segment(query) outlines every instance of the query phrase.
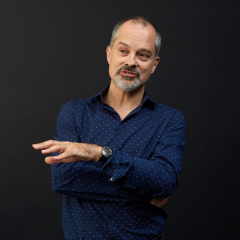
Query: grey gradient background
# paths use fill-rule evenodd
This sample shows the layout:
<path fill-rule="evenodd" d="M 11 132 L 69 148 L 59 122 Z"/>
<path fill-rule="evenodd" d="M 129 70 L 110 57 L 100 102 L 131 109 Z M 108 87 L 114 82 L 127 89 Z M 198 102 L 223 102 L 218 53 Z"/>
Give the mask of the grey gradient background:
<path fill-rule="evenodd" d="M 0 211 L 0 239 L 8 240 L 62 240 L 61 214 L 62 196 L 51 191 L 50 167 L 44 163 L 44 156 L 32 149 L 31 144 L 52 138 L 58 113 L 62 105 L 68 101 L 81 97 L 85 99 L 102 90 L 110 82 L 105 50 L 110 41 L 111 32 L 116 22 L 131 15 L 142 15 L 150 18 L 158 27 L 162 36 L 162 46 L 160 52 L 161 61 L 157 69 L 147 84 L 147 91 L 152 99 L 183 111 L 186 116 L 187 126 L 187 141 L 182 173 L 178 187 L 166 205 L 169 215 L 164 232 L 166 240 L 239 239 L 239 152 L 239 84 L 239 34 L 239 1 L 208 1 L 204 0 L 186 1 L 139 1 L 131 0 L 113 1 L 39 0 L 35 1 L 25 0 L 1 0 L 0 5 L 0 95 L 1 123 L 0 154 L 1 158 L 0 177 L 1 186 Z"/>

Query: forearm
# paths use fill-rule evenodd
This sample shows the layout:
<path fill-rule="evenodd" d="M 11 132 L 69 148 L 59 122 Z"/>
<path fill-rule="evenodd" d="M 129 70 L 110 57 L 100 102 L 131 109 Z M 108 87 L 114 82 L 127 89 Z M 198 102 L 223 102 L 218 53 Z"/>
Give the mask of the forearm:
<path fill-rule="evenodd" d="M 183 147 L 185 143 L 185 123 L 184 118 L 180 114 L 181 118 L 175 119 L 173 118 L 159 139 L 156 138 L 155 147 L 146 156 L 152 156 L 148 159 L 136 157 L 132 157 L 129 153 L 122 152 L 117 149 L 112 148 L 113 154 L 111 158 L 106 163 L 99 167 L 104 177 L 103 188 L 105 187 L 117 186 L 121 187 L 121 191 L 134 192 L 136 196 L 141 196 L 145 199 L 151 199 L 152 197 L 165 198 L 171 195 L 177 185 L 182 163 L 183 153 Z M 90 169 L 89 176 L 95 175 L 95 169 Z M 81 178 L 82 174 L 83 168 L 80 168 L 77 176 Z M 84 168 L 87 166 L 84 163 Z M 65 172 L 62 176 L 64 176 Z"/>
<path fill-rule="evenodd" d="M 148 152 L 143 152 L 135 157 L 131 155 L 131 152 L 127 153 L 111 147 L 111 144 L 107 146 L 113 149 L 113 156 L 104 164 L 97 167 L 94 162 L 82 162 L 89 159 L 79 159 L 74 163 L 62 163 L 53 165 L 53 189 L 58 192 L 68 195 L 77 197 L 102 196 L 107 196 L 111 199 L 136 199 L 149 201 L 154 197 L 163 198 L 170 195 L 177 185 L 178 180 L 178 176 L 181 170 L 181 166 L 183 151 L 183 146 L 185 142 L 185 124 L 184 117 L 181 112 L 176 112 L 176 114 L 161 124 L 160 132 L 151 139 L 151 147 Z M 80 130 L 75 124 L 73 111 L 68 104 L 63 107 L 59 114 L 55 136 L 55 140 L 60 141 L 78 142 L 81 142 L 81 134 Z M 100 141 L 95 143 L 105 145 L 105 141 Z M 61 154 L 62 156 L 68 152 L 68 146 L 66 152 Z M 72 119 L 65 118 L 66 115 Z M 140 157 L 144 154 L 144 158 Z M 86 136 L 83 137 L 86 141 Z"/>
<path fill-rule="evenodd" d="M 178 177 L 180 170 L 181 164 L 178 160 L 175 164 L 171 164 L 168 160 L 164 158 L 165 151 L 161 152 L 161 157 L 154 157 L 149 160 L 140 158 L 132 157 L 128 154 L 113 149 L 113 156 L 104 164 L 91 161 L 92 162 L 81 161 L 73 163 L 52 164 L 53 189 L 57 192 L 72 196 L 80 197 L 88 195 L 92 197 L 93 194 L 108 196 L 112 199 L 112 197 L 117 197 L 129 199 L 129 196 L 133 196 L 138 199 L 141 198 L 148 199 L 153 197 L 164 198 L 170 196 L 173 191 L 176 187 L 178 181 Z M 172 146 L 174 151 L 177 152 L 177 146 Z M 181 147 L 178 146 L 179 152 L 181 152 Z M 177 158 L 181 158 L 179 153 Z"/>
<path fill-rule="evenodd" d="M 112 181 L 116 182 L 122 185 L 126 189 L 130 189 L 134 191 L 140 195 L 144 197 L 155 197 L 164 198 L 170 196 L 176 187 L 177 186 L 179 174 L 181 170 L 181 162 L 175 164 L 171 164 L 165 159 L 152 158 L 149 160 L 140 158 L 132 157 L 128 154 L 124 153 L 114 150 L 114 154 L 112 159 L 103 166 L 103 171 L 108 175 L 108 179 Z"/>
<path fill-rule="evenodd" d="M 103 171 L 107 173 L 110 179 L 120 183 L 124 188 L 133 190 L 144 197 L 152 197 L 165 198 L 171 195 L 178 183 L 178 179 L 182 168 L 183 153 L 185 142 L 185 120 L 183 115 L 180 111 L 176 113 L 169 122 L 160 138 L 159 137 L 153 145 L 155 147 L 147 154 L 148 158 L 134 157 L 127 153 L 122 152 L 115 149 L 113 156 L 103 167 Z"/>
<path fill-rule="evenodd" d="M 82 162 L 70 163 L 54 164 L 51 166 L 52 170 L 52 183 L 53 191 L 66 195 L 79 198 L 84 198 L 89 200 L 104 201 L 111 201 L 126 202 L 130 201 L 149 202 L 151 199 L 142 199 L 142 197 L 135 192 L 128 189 L 123 188 L 119 182 L 113 182 L 109 180 L 107 174 L 102 171 L 99 167 L 94 166 L 95 162 L 84 162 L 80 161 Z"/>

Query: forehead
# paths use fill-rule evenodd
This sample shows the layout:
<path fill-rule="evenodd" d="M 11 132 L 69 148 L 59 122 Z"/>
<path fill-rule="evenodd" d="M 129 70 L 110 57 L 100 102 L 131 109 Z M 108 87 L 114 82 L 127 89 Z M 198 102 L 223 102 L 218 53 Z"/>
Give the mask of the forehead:
<path fill-rule="evenodd" d="M 157 36 L 156 35 L 155 29 L 149 24 L 145 26 L 144 25 L 140 23 L 136 23 L 129 21 L 127 21 L 121 26 L 119 30 L 118 37 L 115 41 L 116 45 L 120 42 L 124 42 L 130 46 L 137 47 L 142 47 L 151 49 L 153 52 L 155 49 L 155 41 Z"/>

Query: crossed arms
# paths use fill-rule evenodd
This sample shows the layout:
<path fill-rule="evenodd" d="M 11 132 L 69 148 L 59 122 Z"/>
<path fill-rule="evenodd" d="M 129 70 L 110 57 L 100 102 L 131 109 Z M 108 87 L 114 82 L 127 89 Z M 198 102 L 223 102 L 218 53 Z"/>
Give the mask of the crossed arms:
<path fill-rule="evenodd" d="M 110 201 L 135 201 L 148 202 L 161 208 L 177 185 L 180 170 L 178 162 L 182 160 L 183 147 L 185 140 L 185 123 L 184 118 L 181 112 L 177 111 L 173 115 L 161 136 L 156 146 L 150 159 L 145 159 L 133 157 L 126 153 L 118 151 L 118 149 L 113 149 L 113 156 L 109 159 L 107 163 L 99 167 L 97 163 L 101 155 L 102 147 L 94 144 L 80 143 L 76 128 L 73 121 L 72 129 L 66 129 L 66 133 L 63 138 L 59 131 L 64 131 L 64 124 L 58 120 L 57 127 L 55 134 L 55 140 L 48 141 L 32 146 L 37 150 L 42 150 L 43 154 L 54 153 L 54 156 L 48 156 L 45 160 L 47 164 L 52 164 L 53 190 L 60 193 L 74 197 Z M 67 133 L 69 131 L 76 134 L 70 138 Z M 57 154 L 65 149 L 65 151 L 59 155 Z M 96 181 L 99 177 L 103 181 Z M 141 168 L 144 164 L 145 168 Z"/>

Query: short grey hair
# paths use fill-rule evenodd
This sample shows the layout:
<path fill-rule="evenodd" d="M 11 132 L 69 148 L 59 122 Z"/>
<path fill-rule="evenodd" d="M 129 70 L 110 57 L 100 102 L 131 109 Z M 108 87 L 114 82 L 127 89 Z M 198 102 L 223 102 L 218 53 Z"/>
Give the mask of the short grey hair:
<path fill-rule="evenodd" d="M 138 23 L 143 25 L 144 27 L 148 25 L 149 24 L 153 26 L 156 32 L 157 37 L 155 41 L 155 59 L 158 55 L 160 50 L 161 42 L 161 36 L 155 25 L 148 19 L 144 17 L 138 16 L 134 16 L 125 19 L 117 23 L 114 28 L 112 34 L 110 44 L 111 50 L 112 48 L 114 43 L 118 36 L 120 27 L 122 26 L 122 24 L 128 21 L 129 21 L 133 22 L 137 24 Z"/>

